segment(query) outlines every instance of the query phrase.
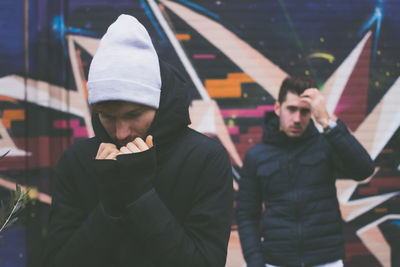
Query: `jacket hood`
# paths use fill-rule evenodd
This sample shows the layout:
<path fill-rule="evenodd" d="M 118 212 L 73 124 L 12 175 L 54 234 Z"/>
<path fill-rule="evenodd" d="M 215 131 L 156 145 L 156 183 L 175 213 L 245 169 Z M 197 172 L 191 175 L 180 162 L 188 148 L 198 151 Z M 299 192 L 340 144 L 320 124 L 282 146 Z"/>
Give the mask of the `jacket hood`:
<path fill-rule="evenodd" d="M 188 110 L 191 100 L 189 84 L 185 80 L 181 74 L 172 66 L 164 61 L 160 60 L 160 68 L 162 84 L 161 89 L 160 103 L 148 133 L 152 135 L 154 140 L 154 143 L 158 145 L 168 143 L 171 139 L 175 139 L 179 133 L 185 129 L 190 124 L 189 111 Z M 112 139 L 108 135 L 100 121 L 97 113 L 92 113 L 92 123 L 95 134 L 95 136 L 101 140 L 101 142 L 112 142 Z"/>
<path fill-rule="evenodd" d="M 263 132 L 262 143 L 274 145 L 290 147 L 302 144 L 306 140 L 310 139 L 318 134 L 318 131 L 315 126 L 312 119 L 310 122 L 305 132 L 299 137 L 294 138 L 292 137 L 288 137 L 284 132 L 279 130 L 279 117 L 273 112 L 266 112 L 265 114 L 263 128 Z"/>

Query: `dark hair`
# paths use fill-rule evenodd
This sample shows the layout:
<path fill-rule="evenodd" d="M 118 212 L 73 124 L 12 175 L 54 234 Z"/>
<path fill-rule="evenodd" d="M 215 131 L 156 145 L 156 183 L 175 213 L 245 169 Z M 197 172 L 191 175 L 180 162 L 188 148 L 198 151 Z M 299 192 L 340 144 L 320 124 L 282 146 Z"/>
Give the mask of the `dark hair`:
<path fill-rule="evenodd" d="M 295 93 L 293 94 L 301 95 L 306 89 L 311 88 L 317 88 L 317 85 L 315 81 L 309 77 L 302 76 L 299 76 L 295 77 L 289 77 L 284 80 L 280 88 L 278 99 L 279 103 L 283 103 L 286 99 L 286 96 L 288 92 Z"/>

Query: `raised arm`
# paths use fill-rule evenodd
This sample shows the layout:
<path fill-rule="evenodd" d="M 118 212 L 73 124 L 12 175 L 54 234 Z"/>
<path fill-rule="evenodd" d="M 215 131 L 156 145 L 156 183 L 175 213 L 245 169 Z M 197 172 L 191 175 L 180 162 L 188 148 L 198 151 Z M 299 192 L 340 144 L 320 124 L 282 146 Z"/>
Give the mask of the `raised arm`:
<path fill-rule="evenodd" d="M 313 118 L 324 130 L 324 135 L 331 146 L 333 152 L 331 155 L 332 163 L 334 166 L 339 178 L 349 178 L 357 180 L 362 180 L 370 176 L 374 170 L 374 164 L 368 153 L 349 131 L 342 121 L 330 116 L 327 111 L 324 98 L 317 88 L 311 88 L 306 90 L 301 96 L 302 101 L 306 102 L 310 105 Z M 329 126 L 330 121 L 336 125 L 331 128 Z"/>
<path fill-rule="evenodd" d="M 374 172 L 374 163 L 368 153 L 353 135 L 348 130 L 345 124 L 341 120 L 337 120 L 337 126 L 324 135 L 331 146 L 333 152 L 331 155 L 332 163 L 335 168 L 337 178 L 347 178 L 357 180 L 362 180 L 368 178 Z"/>

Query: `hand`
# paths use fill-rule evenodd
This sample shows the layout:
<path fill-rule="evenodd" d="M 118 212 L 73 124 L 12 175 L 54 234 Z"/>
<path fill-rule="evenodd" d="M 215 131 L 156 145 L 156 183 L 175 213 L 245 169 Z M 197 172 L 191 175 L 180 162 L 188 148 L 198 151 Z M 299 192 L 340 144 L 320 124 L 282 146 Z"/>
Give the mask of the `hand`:
<path fill-rule="evenodd" d="M 153 145 L 152 136 L 148 136 L 145 143 L 141 138 L 137 138 L 119 150 L 113 144 L 102 144 L 99 149 L 98 155 L 104 157 L 108 157 L 116 160 L 103 161 L 95 160 L 95 169 L 98 174 L 97 184 L 99 195 L 99 199 L 106 213 L 112 216 L 117 217 L 121 216 L 126 210 L 127 206 L 134 202 L 141 196 L 152 188 L 152 180 L 154 179 L 156 171 L 156 154 L 154 149 L 150 149 Z M 144 152 L 136 155 L 133 153 Z"/>
<path fill-rule="evenodd" d="M 121 152 L 117 149 L 116 145 L 109 143 L 101 143 L 98 150 L 96 157 L 97 160 L 109 159 L 116 160 L 116 156 Z"/>
<path fill-rule="evenodd" d="M 137 137 L 134 141 L 130 142 L 125 146 L 121 147 L 120 151 L 120 154 L 124 154 L 137 153 L 145 151 L 152 147 L 153 147 L 153 138 L 150 134 L 146 139 L 146 142 L 142 139 L 139 137 Z"/>
<path fill-rule="evenodd" d="M 311 108 L 311 112 L 314 119 L 314 120 L 324 128 L 328 126 L 329 120 L 331 119 L 327 111 L 325 102 L 324 98 L 318 89 L 314 88 L 309 88 L 304 91 L 301 95 L 301 101 L 303 101 L 309 104 Z"/>

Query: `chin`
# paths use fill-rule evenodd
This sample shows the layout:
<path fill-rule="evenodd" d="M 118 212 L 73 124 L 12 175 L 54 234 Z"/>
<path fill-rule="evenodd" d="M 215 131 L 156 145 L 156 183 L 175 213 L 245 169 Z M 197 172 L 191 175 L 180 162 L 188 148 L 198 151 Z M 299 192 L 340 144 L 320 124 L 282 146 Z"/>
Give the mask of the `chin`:
<path fill-rule="evenodd" d="M 301 136 L 302 136 L 303 132 L 296 133 L 290 132 L 292 133 L 288 134 L 287 133 L 288 137 L 293 138 L 297 138 Z"/>

